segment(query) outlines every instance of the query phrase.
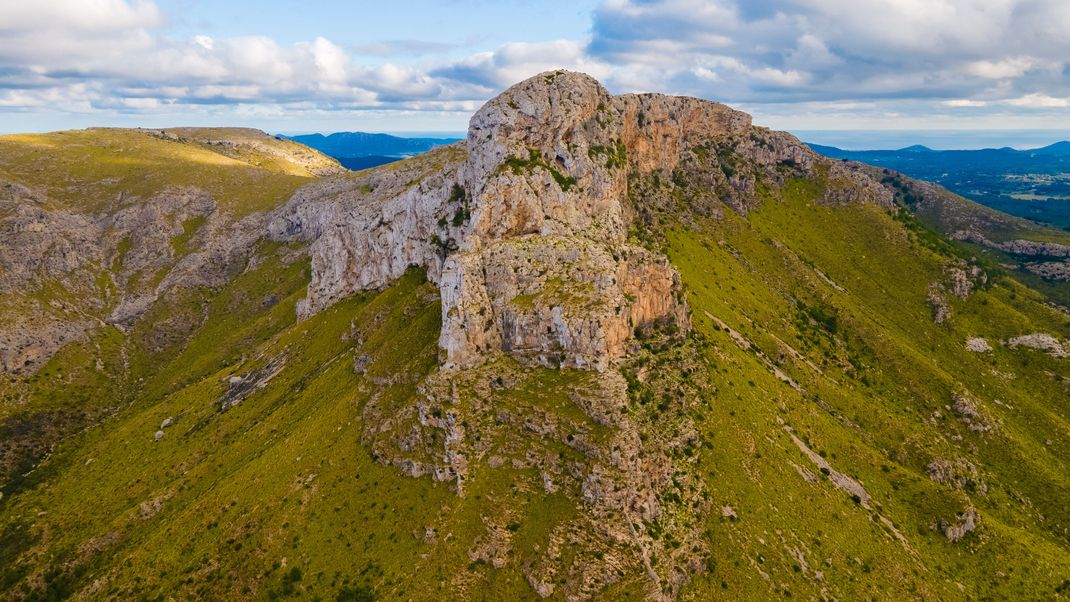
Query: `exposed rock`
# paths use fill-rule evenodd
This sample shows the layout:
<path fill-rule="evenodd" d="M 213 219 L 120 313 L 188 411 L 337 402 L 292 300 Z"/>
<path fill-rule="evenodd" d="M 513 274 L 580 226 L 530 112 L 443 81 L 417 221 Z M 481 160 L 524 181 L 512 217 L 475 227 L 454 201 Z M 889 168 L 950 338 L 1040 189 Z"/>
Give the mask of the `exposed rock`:
<path fill-rule="evenodd" d="M 954 523 L 942 520 L 937 523 L 939 529 L 950 542 L 957 542 L 964 538 L 967 534 L 975 531 L 979 520 L 975 509 L 971 506 L 964 511 L 958 514 Z"/>
<path fill-rule="evenodd" d="M 1001 242 L 995 242 L 974 231 L 963 230 L 955 232 L 951 235 L 954 239 L 962 240 L 1001 250 L 1011 254 L 1034 258 L 1070 258 L 1070 246 L 1063 245 L 1056 243 L 1032 241 L 1019 239 Z"/>
<path fill-rule="evenodd" d="M 174 423 L 174 417 L 168 417 L 161 422 L 160 429 L 161 431 L 173 425 Z"/>
<path fill-rule="evenodd" d="M 298 307 L 299 315 L 306 318 L 346 296 L 363 291 L 385 287 L 412 266 L 425 267 L 432 281 L 437 283 L 445 256 L 457 247 L 461 229 L 468 219 L 466 193 L 457 183 L 457 172 L 464 157 L 463 148 L 451 145 L 402 162 L 390 169 L 376 170 L 373 174 L 320 181 L 299 191 L 283 210 L 269 222 L 269 235 L 280 240 L 311 240 L 312 276 L 308 296 Z"/>
<path fill-rule="evenodd" d="M 967 391 L 961 390 L 953 394 L 953 403 L 951 408 L 959 417 L 960 422 L 966 425 L 969 430 L 977 432 L 985 432 L 990 430 L 992 426 L 989 420 L 982 414 L 980 401 Z"/>
<path fill-rule="evenodd" d="M 932 309 L 932 318 L 934 323 L 941 324 L 951 319 L 952 315 L 951 308 L 946 295 L 950 294 L 960 299 L 967 299 L 976 287 L 985 285 L 988 281 L 988 275 L 978 266 L 968 264 L 961 260 L 954 264 L 946 267 L 944 279 L 930 283 L 927 295 L 927 299 Z"/>
<path fill-rule="evenodd" d="M 1043 333 L 1035 333 L 1011 338 L 1005 342 L 1006 345 L 1014 350 L 1020 347 L 1024 347 L 1036 350 L 1043 351 L 1056 358 L 1063 358 L 1070 357 L 1070 347 L 1051 334 Z"/>
<path fill-rule="evenodd" d="M 0 234 L 10 243 L 0 247 L 0 293 L 8 293 L 8 317 L 0 328 L 0 369 L 10 373 L 31 374 L 60 348 L 95 328 L 113 324 L 125 330 L 156 302 L 178 288 L 221 286 L 243 270 L 264 230 L 264 215 L 256 214 L 237 220 L 217 212 L 215 199 L 197 188 L 166 188 L 147 198 L 121 197 L 109 208 L 91 214 L 47 207 L 45 195 L 11 182 L 0 185 Z M 179 235 L 189 238 L 181 250 L 174 242 Z M 70 297 L 49 293 L 48 285 L 64 291 Z M 105 276 L 99 277 L 100 266 L 109 267 Z M 41 296 L 52 297 L 46 305 L 38 300 Z"/>
<path fill-rule="evenodd" d="M 967 350 L 978 353 L 990 352 L 993 349 L 986 339 L 978 337 L 968 338 L 965 345 Z"/>
<path fill-rule="evenodd" d="M 941 324 L 947 321 L 951 318 L 951 310 L 946 300 L 941 293 L 942 287 L 935 285 L 931 285 L 928 291 L 927 298 L 930 304 L 932 311 L 932 319 L 934 323 Z"/>
<path fill-rule="evenodd" d="M 484 246 L 481 250 L 452 256 L 447 263 L 441 285 L 444 316 L 440 345 L 447 353 L 448 365 L 463 367 L 479 363 L 487 352 L 500 349 L 551 366 L 605 369 L 610 361 L 622 357 L 635 329 L 662 320 L 682 329 L 688 325 L 686 310 L 680 298 L 680 279 L 666 260 L 640 248 L 624 245 L 612 249 L 587 239 L 527 236 Z"/>
<path fill-rule="evenodd" d="M 372 363 L 373 359 L 371 356 L 365 353 L 356 353 L 354 357 L 354 372 L 361 375 L 365 375 L 368 367 Z"/>
<path fill-rule="evenodd" d="M 1070 282 L 1070 262 L 1066 261 L 1048 261 L 1050 262 L 1028 263 L 1024 264 L 1025 269 L 1046 279 L 1066 282 Z"/>
<path fill-rule="evenodd" d="M 987 486 L 980 481 L 978 469 L 975 465 L 968 461 L 960 459 L 954 461 L 938 458 L 929 463 L 926 468 L 929 477 L 935 482 L 961 490 L 976 491 L 982 493 L 987 493 Z"/>
<path fill-rule="evenodd" d="M 227 379 L 228 387 L 219 401 L 221 411 L 225 411 L 239 404 L 251 394 L 266 387 L 274 377 L 282 371 L 286 364 L 286 355 L 279 355 L 268 359 L 262 364 L 244 377 L 232 376 Z"/>
<path fill-rule="evenodd" d="M 961 299 L 966 299 L 972 291 L 973 287 L 972 281 L 964 270 L 957 268 L 953 268 L 949 270 L 950 289 L 953 294 Z"/>
<path fill-rule="evenodd" d="M 164 431 L 162 430 L 158 430 L 154 435 L 154 441 L 158 441 L 162 439 L 165 435 Z"/>
<path fill-rule="evenodd" d="M 858 481 L 834 469 L 825 458 L 815 452 L 804 442 L 796 436 L 790 427 L 785 425 L 784 429 L 798 449 L 819 468 L 823 474 L 827 475 L 835 486 L 849 494 L 863 507 L 868 509 L 871 496 Z"/>
<path fill-rule="evenodd" d="M 325 181 L 301 190 L 268 226 L 274 238 L 312 240 L 313 275 L 308 297 L 298 306 L 301 316 L 309 316 L 345 296 L 385 286 L 413 265 L 426 267 L 429 279 L 441 287 L 443 326 L 440 342 L 449 367 L 471 367 L 496 350 L 544 364 L 603 370 L 624 354 L 634 330 L 655 322 L 683 332 L 689 327 L 676 272 L 663 258 L 626 244 L 628 230 L 636 220 L 650 221 L 649 208 L 671 202 L 665 187 L 687 186 L 698 214 L 715 215 L 721 203 L 743 213 L 758 202 L 757 179 L 776 186 L 794 174 L 825 180 L 825 203 L 870 202 L 890 206 L 891 194 L 863 171 L 817 155 L 792 136 L 751 126 L 750 116 L 711 101 L 654 94 L 613 96 L 587 75 L 556 70 L 525 80 L 488 102 L 472 117 L 465 147 L 446 147 L 371 175 Z"/>

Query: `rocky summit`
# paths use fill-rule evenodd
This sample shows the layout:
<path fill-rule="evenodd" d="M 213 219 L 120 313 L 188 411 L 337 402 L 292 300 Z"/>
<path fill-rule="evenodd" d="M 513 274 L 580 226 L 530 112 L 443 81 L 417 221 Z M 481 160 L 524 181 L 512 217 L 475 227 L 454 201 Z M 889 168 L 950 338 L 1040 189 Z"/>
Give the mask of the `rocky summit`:
<path fill-rule="evenodd" d="M 472 115 L 466 140 L 358 173 L 292 141 L 240 129 L 91 130 L 0 137 L 0 396 L 0 590 L 9 599 L 253 599 L 414 600 L 555 599 L 1055 599 L 1070 592 L 1070 315 L 1062 266 L 1070 236 L 992 210 L 889 170 L 820 156 L 791 135 L 754 126 L 747 114 L 707 100 L 651 94 L 613 95 L 585 74 L 554 70 L 513 85 Z"/>

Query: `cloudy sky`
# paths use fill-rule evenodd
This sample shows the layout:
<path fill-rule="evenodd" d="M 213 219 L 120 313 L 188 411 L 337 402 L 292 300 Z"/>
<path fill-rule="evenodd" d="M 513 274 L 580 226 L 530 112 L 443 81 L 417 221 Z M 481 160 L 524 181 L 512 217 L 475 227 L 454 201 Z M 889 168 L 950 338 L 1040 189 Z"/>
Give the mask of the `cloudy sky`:
<path fill-rule="evenodd" d="M 760 124 L 786 129 L 1070 129 L 1070 0 L 450 0 L 385 2 L 230 0 L 0 0 L 0 131 L 40 131 L 96 125 L 250 125 L 274 132 L 337 131 L 463 131 L 471 112 L 502 88 L 545 69 L 580 69 L 602 80 L 612 92 L 652 91 L 691 95 L 722 101 L 751 112 Z"/>

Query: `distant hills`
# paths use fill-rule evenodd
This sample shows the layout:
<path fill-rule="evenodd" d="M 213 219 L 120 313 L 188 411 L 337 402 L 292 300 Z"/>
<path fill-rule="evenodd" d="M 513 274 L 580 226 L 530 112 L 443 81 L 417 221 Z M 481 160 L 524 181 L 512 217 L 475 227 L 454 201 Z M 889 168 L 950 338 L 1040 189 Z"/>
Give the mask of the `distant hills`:
<path fill-rule="evenodd" d="M 871 150 L 855 151 L 814 144 L 808 145 L 817 152 L 832 158 L 857 161 L 901 172 L 912 177 L 938 183 L 959 194 L 993 208 L 1018 216 L 1070 229 L 1070 141 L 1062 141 L 1041 148 L 1018 150 L 1009 147 L 977 150 L 935 150 L 918 144 L 895 150 Z"/>
<path fill-rule="evenodd" d="M 1037 155 L 1070 156 L 1070 141 L 1061 141 L 1042 148 L 1025 151 L 1021 152 L 1031 153 Z"/>
<path fill-rule="evenodd" d="M 346 168 L 356 170 L 368 168 L 413 156 L 441 146 L 456 142 L 460 138 L 426 138 L 422 137 L 408 138 L 379 133 L 353 132 L 339 132 L 326 135 L 318 133 L 286 137 L 292 140 L 301 143 L 336 159 Z"/>
<path fill-rule="evenodd" d="M 934 153 L 981 157 L 995 153 L 1000 155 L 1013 154 L 1029 157 L 1038 155 L 1063 157 L 1070 156 L 1070 141 L 1060 141 L 1044 147 L 1032 149 L 1019 150 L 1008 147 L 973 150 L 937 150 L 918 144 L 895 150 L 845 150 L 837 147 L 808 143 L 811 148 L 817 152 L 835 158 L 845 158 L 849 155 L 865 154 L 883 156 L 907 153 Z"/>

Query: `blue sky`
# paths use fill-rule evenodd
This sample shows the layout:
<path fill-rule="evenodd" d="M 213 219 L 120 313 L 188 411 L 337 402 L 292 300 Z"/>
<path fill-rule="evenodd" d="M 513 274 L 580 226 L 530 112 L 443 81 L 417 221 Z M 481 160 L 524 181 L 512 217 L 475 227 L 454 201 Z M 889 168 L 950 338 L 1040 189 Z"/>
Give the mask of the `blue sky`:
<path fill-rule="evenodd" d="M 339 2 L 160 0 L 0 0 L 0 131 L 38 131 L 91 126 L 244 125 L 276 132 L 339 131 L 463 131 L 470 114 L 483 102 L 512 83 L 550 68 L 588 71 L 614 92 L 659 92 L 685 94 L 722 101 L 752 113 L 759 124 L 790 130 L 1057 130 L 1070 125 L 1070 6 L 1066 0 L 684 0 Z"/>

